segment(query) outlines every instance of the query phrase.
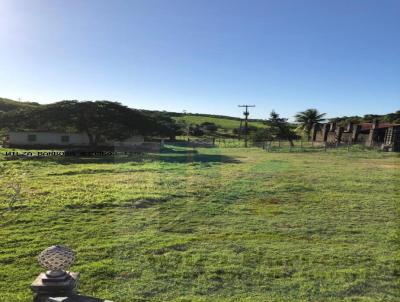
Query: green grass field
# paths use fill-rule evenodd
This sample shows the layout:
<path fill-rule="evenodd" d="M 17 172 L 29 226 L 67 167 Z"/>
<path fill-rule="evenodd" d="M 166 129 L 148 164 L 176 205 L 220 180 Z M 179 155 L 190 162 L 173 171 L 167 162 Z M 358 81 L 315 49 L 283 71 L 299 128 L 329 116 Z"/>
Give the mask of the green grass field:
<path fill-rule="evenodd" d="M 200 124 L 205 122 L 214 123 L 220 128 L 226 129 L 226 130 L 231 132 L 233 129 L 241 127 L 240 126 L 240 120 L 226 117 L 226 118 L 219 117 L 215 117 L 196 115 L 181 115 L 183 116 L 175 117 L 175 120 L 179 121 L 180 120 L 184 121 L 189 124 Z M 258 121 L 251 121 L 250 120 L 249 125 L 254 126 L 260 128 L 265 128 L 266 126 L 262 123 Z"/>
<path fill-rule="evenodd" d="M 72 269 L 81 273 L 80 292 L 120 302 L 145 301 L 400 301 L 399 173 L 400 159 L 399 155 L 372 151 L 354 152 L 331 150 L 324 152 L 290 153 L 268 153 L 256 148 L 192 149 L 172 148 L 145 157 L 93 159 L 40 159 L 6 160 L 3 154 L 0 163 L 23 174 L 22 190 L 23 204 L 3 218 L 0 234 L 0 302 L 27 302 L 32 300 L 29 285 L 41 270 L 35 258 L 42 249 L 54 244 L 68 245 L 77 252 L 78 259 Z M 4 200 L 6 190 L 3 184 L 1 195 Z"/>

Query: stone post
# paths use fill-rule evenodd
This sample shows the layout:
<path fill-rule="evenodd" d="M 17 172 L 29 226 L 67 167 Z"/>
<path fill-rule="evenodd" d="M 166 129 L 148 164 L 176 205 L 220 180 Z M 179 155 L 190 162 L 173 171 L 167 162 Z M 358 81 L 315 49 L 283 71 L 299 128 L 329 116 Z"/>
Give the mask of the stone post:
<path fill-rule="evenodd" d="M 328 124 L 323 124 L 322 131 L 323 142 L 326 142 L 327 140 L 329 128 L 330 125 Z"/>
<path fill-rule="evenodd" d="M 357 142 L 359 133 L 361 129 L 361 125 L 354 125 L 352 133 L 352 137 L 351 139 L 352 143 L 356 143 Z"/>
<path fill-rule="evenodd" d="M 318 125 L 319 124 L 315 123 L 312 125 L 311 132 L 311 141 L 315 141 L 316 139 L 316 137 L 318 129 Z"/>
<path fill-rule="evenodd" d="M 329 125 L 329 130 L 330 132 L 334 132 L 336 129 L 336 122 L 331 122 Z"/>
<path fill-rule="evenodd" d="M 336 134 L 336 145 L 339 145 L 341 141 L 342 137 L 342 136 L 344 129 L 343 127 L 337 127 L 335 132 Z"/>
<path fill-rule="evenodd" d="M 379 124 L 378 120 L 374 119 L 372 123 L 368 138 L 366 142 L 366 145 L 369 147 L 373 147 L 375 142 L 376 138 L 377 131 Z"/>
<path fill-rule="evenodd" d="M 398 152 L 400 152 L 400 126 L 394 126 L 392 135 L 393 133 L 392 141 L 393 147 L 391 151 Z"/>
<path fill-rule="evenodd" d="M 351 133 L 353 130 L 353 123 L 351 122 L 349 122 L 344 132 L 349 133 Z"/>

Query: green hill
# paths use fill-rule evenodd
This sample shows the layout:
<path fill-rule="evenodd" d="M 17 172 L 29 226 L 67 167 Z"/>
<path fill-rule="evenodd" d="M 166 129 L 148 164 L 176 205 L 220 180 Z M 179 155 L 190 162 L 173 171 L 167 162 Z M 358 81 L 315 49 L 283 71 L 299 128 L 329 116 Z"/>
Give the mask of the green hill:
<path fill-rule="evenodd" d="M 4 98 L 0 98 L 0 112 L 7 112 L 20 109 L 29 108 L 40 106 L 38 103 L 32 102 L 23 102 L 15 101 L 10 99 Z"/>
<path fill-rule="evenodd" d="M 164 114 L 172 118 L 177 121 L 183 121 L 188 124 L 199 125 L 205 122 L 213 123 L 219 127 L 218 133 L 232 134 L 233 129 L 240 127 L 240 118 L 219 115 L 203 114 L 187 114 L 171 112 L 164 112 Z M 5 98 L 0 98 L 0 112 L 9 112 L 15 110 L 27 108 L 32 108 L 40 106 L 44 106 L 37 103 L 31 102 L 20 102 Z M 257 127 L 265 127 L 261 120 L 250 120 L 249 125 Z M 144 110 L 148 112 L 152 112 L 153 111 Z"/>
<path fill-rule="evenodd" d="M 179 122 L 179 121 L 183 121 L 187 124 L 192 125 L 199 125 L 203 123 L 214 123 L 218 128 L 218 129 L 215 135 L 217 137 L 223 137 L 227 138 L 236 137 L 233 130 L 240 127 L 240 120 L 239 118 L 223 116 L 214 116 L 206 114 L 207 115 L 196 114 L 191 115 L 172 116 L 172 118 Z M 264 128 L 265 126 L 261 121 L 257 121 L 249 120 L 249 126 L 260 128 Z M 243 123 L 242 127 L 245 125 Z"/>
<path fill-rule="evenodd" d="M 172 117 L 178 121 L 184 121 L 189 124 L 201 124 L 205 122 L 214 123 L 220 128 L 230 131 L 240 126 L 240 120 L 239 118 L 224 116 L 219 116 L 205 115 L 198 114 L 194 115 L 184 115 Z M 250 120 L 248 124 L 257 127 L 265 127 L 263 123 L 259 120 L 253 121 L 255 120 Z"/>

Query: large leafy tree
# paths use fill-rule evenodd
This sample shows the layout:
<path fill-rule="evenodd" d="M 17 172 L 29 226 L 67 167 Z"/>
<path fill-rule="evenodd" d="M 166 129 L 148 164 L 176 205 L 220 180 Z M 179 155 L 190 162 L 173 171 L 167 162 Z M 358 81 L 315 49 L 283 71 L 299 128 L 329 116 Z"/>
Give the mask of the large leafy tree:
<path fill-rule="evenodd" d="M 173 120 L 165 117 L 156 117 L 142 111 L 129 108 L 117 102 L 103 101 L 91 101 L 79 102 L 74 100 L 72 101 L 64 101 L 32 109 L 17 112 L 13 112 L 11 116 L 5 120 L 6 126 L 16 129 L 26 129 L 58 131 L 75 131 L 82 132 L 87 134 L 91 146 L 96 146 L 103 140 L 123 140 L 135 134 L 149 135 L 166 134 L 172 136 L 175 130 Z"/>
<path fill-rule="evenodd" d="M 256 142 L 261 142 L 273 140 L 274 138 L 270 128 L 257 128 L 257 130 L 253 132 L 250 133 L 250 136 L 253 142 L 258 143 Z"/>
<path fill-rule="evenodd" d="M 327 114 L 323 113 L 321 113 L 316 109 L 313 108 L 300 112 L 295 115 L 295 119 L 296 121 L 299 125 L 298 129 L 299 129 L 306 135 L 308 140 L 312 139 L 311 138 L 311 133 L 312 125 L 315 123 L 319 123 L 325 120 L 324 117 Z"/>
<path fill-rule="evenodd" d="M 151 134 L 153 122 L 151 118 L 139 111 L 131 109 L 116 102 L 104 101 L 98 101 L 94 102 L 88 101 L 83 102 L 73 101 L 63 101 L 42 108 L 36 112 L 37 120 L 41 120 L 42 126 L 47 124 L 47 128 L 66 129 L 73 129 L 87 134 L 91 146 L 96 146 L 103 140 L 123 140 L 135 134 Z"/>
<path fill-rule="evenodd" d="M 218 126 L 214 123 L 210 122 L 204 122 L 200 125 L 204 132 L 211 135 L 215 134 L 218 130 Z"/>
<path fill-rule="evenodd" d="M 170 140 L 176 140 L 176 135 L 180 135 L 184 133 L 183 129 L 181 124 L 179 124 L 167 114 L 162 112 L 151 112 L 147 114 L 151 117 L 151 124 L 147 126 L 146 132 L 155 135 L 163 137 L 169 137 Z"/>
<path fill-rule="evenodd" d="M 293 141 L 296 137 L 296 135 L 292 128 L 292 126 L 288 123 L 286 118 L 281 118 L 277 112 L 273 111 L 270 114 L 270 118 L 265 121 L 266 125 L 269 126 L 269 132 L 268 136 L 269 135 L 276 139 L 288 140 L 290 143 L 292 147 L 293 145 Z"/>

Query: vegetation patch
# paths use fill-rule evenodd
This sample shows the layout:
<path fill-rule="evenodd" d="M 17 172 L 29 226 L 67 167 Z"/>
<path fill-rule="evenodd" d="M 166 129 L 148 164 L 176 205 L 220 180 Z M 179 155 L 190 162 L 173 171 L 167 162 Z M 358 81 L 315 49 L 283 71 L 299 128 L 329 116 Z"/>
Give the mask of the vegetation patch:
<path fill-rule="evenodd" d="M 36 256 L 44 248 L 54 244 L 64 244 L 77 251 L 78 259 L 72 270 L 81 272 L 81 292 L 121 302 L 142 301 L 400 301 L 398 287 L 400 259 L 398 251 L 400 247 L 398 208 L 400 159 L 397 155 L 372 151 L 341 150 L 307 153 L 270 153 L 257 148 L 201 148 L 197 149 L 168 146 L 161 154 L 150 154 L 144 159 L 114 158 L 110 161 L 57 159 L 1 160 L 2 167 L 20 178 L 20 206 L 4 213 L 6 221 L 0 229 L 0 301 L 28 302 L 33 299 L 28 285 L 42 269 L 36 262 Z M 2 209 L 6 208 L 4 203 L 12 192 L 1 190 Z"/>

